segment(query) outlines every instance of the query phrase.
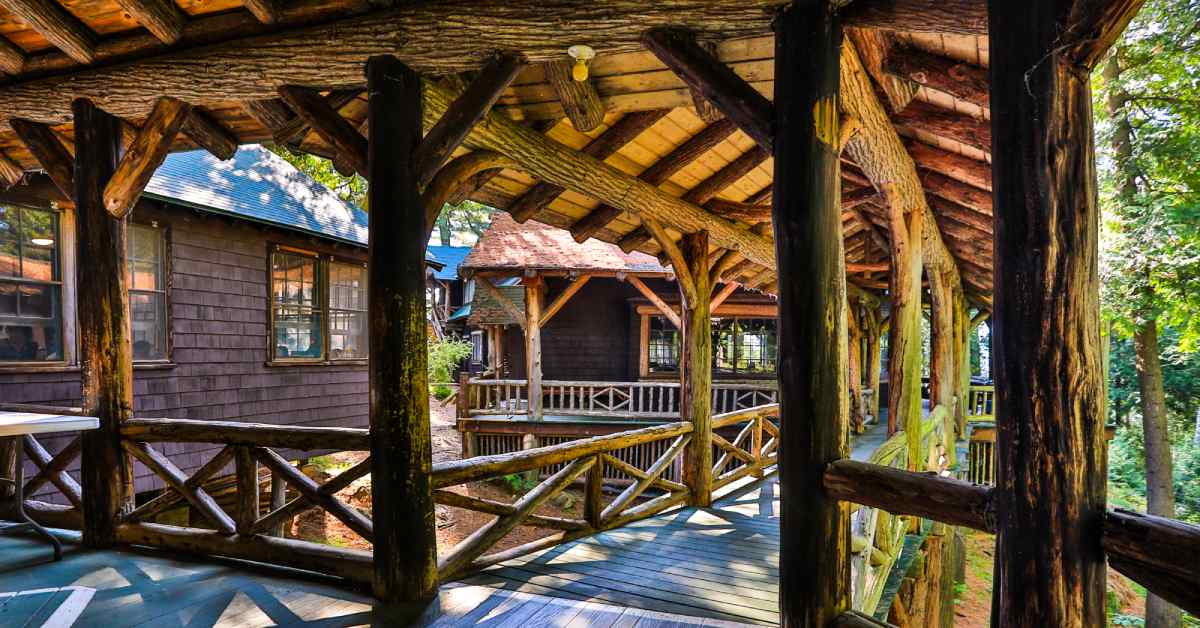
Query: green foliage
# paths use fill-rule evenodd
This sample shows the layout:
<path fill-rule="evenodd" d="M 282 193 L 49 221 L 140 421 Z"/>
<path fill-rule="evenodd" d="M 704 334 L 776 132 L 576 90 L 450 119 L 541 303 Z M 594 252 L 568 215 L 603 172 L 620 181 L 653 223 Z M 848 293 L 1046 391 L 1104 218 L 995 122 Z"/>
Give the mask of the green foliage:
<path fill-rule="evenodd" d="M 537 486 L 537 481 L 531 478 L 526 478 L 525 474 L 517 473 L 503 476 L 501 479 L 509 488 L 512 493 L 517 494 L 523 494 L 531 490 Z"/>
<path fill-rule="evenodd" d="M 451 374 L 465 358 L 471 355 L 472 346 L 469 340 L 448 337 L 443 340 L 429 343 L 428 355 L 429 381 L 434 384 L 443 383 L 452 383 Z"/>
<path fill-rule="evenodd" d="M 491 221 L 492 214 L 498 210 L 486 205 L 468 200 L 456 205 L 448 204 L 444 206 L 435 224 L 436 229 L 439 235 L 439 244 L 446 246 L 451 245 L 456 233 L 460 241 L 471 245 L 486 230 Z"/>
<path fill-rule="evenodd" d="M 299 170 L 334 192 L 343 200 L 353 204 L 366 211 L 368 210 L 367 195 L 367 181 L 357 174 L 347 177 L 337 172 L 330 160 L 310 154 L 295 152 L 284 146 L 268 144 L 267 148 Z"/>
<path fill-rule="evenodd" d="M 439 400 L 443 400 L 450 396 L 454 391 L 447 384 L 436 384 L 431 387 L 433 396 Z"/>
<path fill-rule="evenodd" d="M 1159 335 L 1160 353 L 1169 422 L 1173 441 L 1193 433 L 1195 414 L 1200 407 L 1200 352 L 1185 352 L 1182 348 L 1182 337 L 1178 330 L 1173 328 L 1162 328 Z M 1137 415 L 1140 402 L 1140 393 L 1133 342 L 1127 338 L 1113 338 L 1110 343 L 1109 386 L 1109 422 L 1127 424 Z"/>
<path fill-rule="evenodd" d="M 1120 428 L 1109 447 L 1109 501 L 1111 505 L 1142 511 L 1146 508 L 1145 496 L 1146 492 L 1144 452 L 1141 426 L 1135 424 L 1128 427 Z M 1190 438 L 1179 438 L 1173 442 L 1173 474 L 1176 503 L 1176 519 L 1200 524 L 1200 448 Z"/>

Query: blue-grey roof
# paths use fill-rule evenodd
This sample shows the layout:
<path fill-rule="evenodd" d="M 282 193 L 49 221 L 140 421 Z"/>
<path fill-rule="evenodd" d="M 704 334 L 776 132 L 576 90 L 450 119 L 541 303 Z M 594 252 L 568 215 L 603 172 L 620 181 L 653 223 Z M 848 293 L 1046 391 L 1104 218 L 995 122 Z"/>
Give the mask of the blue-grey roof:
<path fill-rule="evenodd" d="M 428 252 L 439 262 L 446 266 L 434 274 L 437 279 L 450 280 L 459 279 L 457 271 L 459 265 L 462 261 L 471 251 L 471 247 L 440 246 L 429 245 L 427 248 Z"/>

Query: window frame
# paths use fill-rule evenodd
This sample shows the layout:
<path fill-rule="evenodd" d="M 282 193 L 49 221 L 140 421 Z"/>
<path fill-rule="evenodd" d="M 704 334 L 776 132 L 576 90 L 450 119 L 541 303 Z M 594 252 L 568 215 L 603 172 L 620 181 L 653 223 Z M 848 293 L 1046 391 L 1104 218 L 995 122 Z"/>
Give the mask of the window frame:
<path fill-rule="evenodd" d="M 60 369 L 69 366 L 74 353 L 74 337 L 69 328 L 67 317 L 69 310 L 67 301 L 69 296 L 68 292 L 71 287 L 67 274 L 66 233 L 67 229 L 64 224 L 67 213 L 55 206 L 43 207 L 25 203 L 5 201 L 3 205 L 25 211 L 36 211 L 45 212 L 55 217 L 55 241 L 53 267 L 53 274 L 57 279 L 50 281 L 31 280 L 21 277 L 7 277 L 0 280 L 15 285 L 37 285 L 57 287 L 58 292 L 53 319 L 58 319 L 59 350 L 60 360 L 0 360 L 0 368 L 5 371 L 18 370 Z"/>
<path fill-rule="evenodd" d="M 147 222 L 131 221 L 129 227 L 138 227 L 152 229 L 158 231 L 161 255 L 160 271 L 162 275 L 162 291 L 133 290 L 131 282 L 127 290 L 127 296 L 131 299 L 134 292 L 160 292 L 163 297 L 164 353 L 163 358 L 141 359 L 133 359 L 135 366 L 152 365 L 168 365 L 173 364 L 173 326 L 171 293 L 172 289 L 172 274 L 171 235 L 169 226 L 160 226 L 158 221 L 152 220 Z M 130 299 L 130 323 L 132 326 L 132 303 Z M 127 241 L 130 239 L 127 232 Z"/>
<path fill-rule="evenodd" d="M 664 316 L 654 305 L 644 304 L 637 304 L 634 309 L 639 321 L 639 332 L 638 369 L 640 378 L 653 380 L 677 377 L 679 373 L 678 367 L 674 370 L 650 370 L 649 359 L 650 318 Z M 709 314 L 712 321 L 723 319 L 731 321 L 736 329 L 740 329 L 736 321 L 763 319 L 776 321 L 776 351 L 778 351 L 778 319 L 777 306 L 761 304 L 725 304 Z M 772 371 L 749 371 L 734 369 L 716 369 L 714 365 L 709 365 L 714 379 L 731 380 L 759 380 L 776 378 L 778 371 L 778 354 L 775 355 L 776 369 Z M 737 355 L 736 351 L 733 359 L 736 366 Z M 712 359 L 717 359 L 715 350 Z"/>
<path fill-rule="evenodd" d="M 367 356 L 333 358 L 331 349 L 332 322 L 330 302 L 331 284 L 330 264 L 339 264 L 367 269 L 367 264 L 360 259 L 276 243 L 269 243 L 266 262 L 267 298 L 267 328 L 266 333 L 268 366 L 343 365 L 365 365 L 369 358 L 369 334 L 362 337 L 366 346 Z M 276 309 L 277 305 L 274 288 L 274 257 L 277 253 L 308 257 L 316 261 L 313 312 L 320 312 L 322 337 L 320 356 L 278 356 L 277 351 L 278 345 L 276 333 Z M 337 311 L 360 311 L 338 308 Z M 360 310 L 365 314 L 369 309 Z"/>

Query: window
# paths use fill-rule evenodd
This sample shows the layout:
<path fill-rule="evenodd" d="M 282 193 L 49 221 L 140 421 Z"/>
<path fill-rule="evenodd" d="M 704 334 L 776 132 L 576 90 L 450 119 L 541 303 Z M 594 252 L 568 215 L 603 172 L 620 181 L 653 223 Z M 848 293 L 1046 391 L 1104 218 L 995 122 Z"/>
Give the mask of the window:
<path fill-rule="evenodd" d="M 364 359 L 368 356 L 367 271 L 364 265 L 340 262 L 308 253 L 281 249 L 272 253 L 271 276 L 273 360 L 317 360 Z"/>
<path fill-rule="evenodd" d="M 59 216 L 55 211 L 0 205 L 0 362 L 51 362 L 64 360 L 61 311 L 62 285 L 59 264 Z"/>
<path fill-rule="evenodd" d="M 483 332 L 479 330 L 471 331 L 470 337 L 471 347 L 471 362 L 474 364 L 482 364 L 485 358 L 485 344 Z"/>
<path fill-rule="evenodd" d="M 330 284 L 328 304 L 330 319 L 330 350 L 332 359 L 351 359 L 367 357 L 367 273 L 365 266 L 330 262 L 329 267 Z"/>
<path fill-rule="evenodd" d="M 167 360 L 167 307 L 165 273 L 165 239 L 163 231 L 154 227 L 131 224 L 128 230 L 127 258 L 133 357 L 135 361 Z"/>
<path fill-rule="evenodd" d="M 648 357 L 648 368 L 650 372 L 673 371 L 677 370 L 680 350 L 680 334 L 671 322 L 662 316 L 651 316 L 649 322 L 649 329 L 647 353 Z"/>

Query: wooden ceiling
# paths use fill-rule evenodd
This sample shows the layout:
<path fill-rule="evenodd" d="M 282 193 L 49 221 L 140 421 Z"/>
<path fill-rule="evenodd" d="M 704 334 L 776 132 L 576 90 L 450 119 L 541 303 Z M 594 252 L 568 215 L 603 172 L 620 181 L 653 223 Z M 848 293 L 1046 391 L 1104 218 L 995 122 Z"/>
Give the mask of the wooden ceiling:
<path fill-rule="evenodd" d="M 14 117 L 48 122 L 69 150 L 73 139 L 65 105 L 68 96 L 85 95 L 137 127 L 153 94 L 180 96 L 197 106 L 172 150 L 202 147 L 225 158 L 236 144 L 277 141 L 330 158 L 346 172 L 353 166 L 275 95 L 276 87 L 290 83 L 318 89 L 346 120 L 367 134 L 361 63 L 377 44 L 356 45 L 357 27 L 393 28 L 385 17 L 420 10 L 432 29 L 399 31 L 383 44 L 445 87 L 459 87 L 488 52 L 508 44 L 531 61 L 501 95 L 493 111 L 571 147 L 756 233 L 769 236 L 768 213 L 773 163 L 755 141 L 717 114 L 635 38 L 644 26 L 683 21 L 727 67 L 768 98 L 772 96 L 774 39 L 769 30 L 770 10 L 782 1 L 747 2 L 737 9 L 712 8 L 713 3 L 673 0 L 639 14 L 620 0 L 592 3 L 595 9 L 625 14 L 619 26 L 610 26 L 580 8 L 553 19 L 562 7 L 546 5 L 547 31 L 508 35 L 519 14 L 449 2 L 410 3 L 395 9 L 349 0 L 137 0 L 0 0 L 0 97 L 0 147 L 0 174 L 15 182 L 20 172 L 40 169 L 35 157 L 8 127 Z M 991 302 L 992 235 L 989 151 L 991 145 L 986 72 L 988 54 L 980 1 L 854 0 L 846 44 L 857 50 L 874 88 L 915 163 L 943 241 L 956 262 L 966 290 L 981 306 Z M 657 255 L 660 248 L 640 230 L 640 219 L 575 190 L 556 188 L 517 170 L 480 175 L 460 194 L 538 221 Z M 887 202 L 847 157 L 843 170 L 843 232 L 850 280 L 867 290 L 882 291 L 887 283 Z M 601 52 L 590 67 L 589 87 L 598 99 L 597 126 L 580 132 L 566 115 L 560 91 L 548 77 L 548 64 L 564 62 L 571 27 Z M 727 265 L 726 278 L 767 292 L 774 288 L 773 270 L 713 247 L 713 258 Z M 495 43 L 468 41 L 474 32 L 491 28 Z M 184 79 L 171 74 L 177 65 L 190 68 Z M 511 10 L 530 9 L 538 3 L 514 2 Z M 272 43 L 278 43 L 278 55 L 263 60 Z M 351 44 L 344 50 L 333 44 L 340 36 Z M 456 156 L 475 148 L 469 139 Z M 305 49 L 304 33 L 317 47 Z M 317 67 L 296 69 L 308 59 Z"/>

